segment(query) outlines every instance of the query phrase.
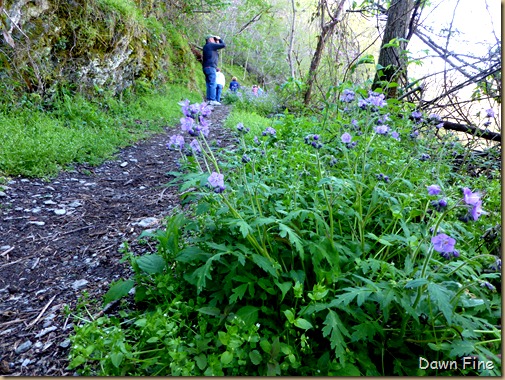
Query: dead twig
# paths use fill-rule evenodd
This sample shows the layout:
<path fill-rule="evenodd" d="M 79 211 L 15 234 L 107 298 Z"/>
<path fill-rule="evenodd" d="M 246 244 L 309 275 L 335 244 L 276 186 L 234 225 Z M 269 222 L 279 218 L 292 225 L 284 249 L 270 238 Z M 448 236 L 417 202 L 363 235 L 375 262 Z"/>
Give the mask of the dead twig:
<path fill-rule="evenodd" d="M 57 295 L 54 295 L 50 300 L 45 306 L 34 321 L 27 325 L 29 326 L 26 327 L 30 327 L 36 324 L 45 312 L 52 302 L 53 302 Z"/>

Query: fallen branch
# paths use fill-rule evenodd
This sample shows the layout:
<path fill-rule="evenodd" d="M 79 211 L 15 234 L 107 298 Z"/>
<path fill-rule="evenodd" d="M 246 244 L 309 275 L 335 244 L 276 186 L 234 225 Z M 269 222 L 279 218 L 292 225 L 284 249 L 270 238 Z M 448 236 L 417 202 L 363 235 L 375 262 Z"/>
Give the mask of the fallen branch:
<path fill-rule="evenodd" d="M 496 141 L 501 143 L 501 134 L 496 132 L 488 131 L 477 128 L 474 126 L 461 124 L 448 121 L 444 121 L 443 124 L 444 129 L 453 130 L 455 131 L 467 133 L 477 137 L 492 141 Z"/>

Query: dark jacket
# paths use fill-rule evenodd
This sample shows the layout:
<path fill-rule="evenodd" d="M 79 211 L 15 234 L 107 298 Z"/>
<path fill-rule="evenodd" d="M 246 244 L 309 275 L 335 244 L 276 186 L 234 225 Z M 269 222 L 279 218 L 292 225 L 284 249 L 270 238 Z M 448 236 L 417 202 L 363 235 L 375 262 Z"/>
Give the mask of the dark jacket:
<path fill-rule="evenodd" d="M 226 47 L 225 43 L 220 38 L 219 43 L 213 43 L 207 42 L 203 47 L 203 60 L 202 64 L 203 68 L 211 67 L 217 68 L 219 55 L 218 54 L 218 50 Z"/>
<path fill-rule="evenodd" d="M 231 81 L 229 85 L 229 89 L 233 92 L 235 92 L 240 88 L 240 84 L 236 81 L 234 80 L 232 81 Z"/>

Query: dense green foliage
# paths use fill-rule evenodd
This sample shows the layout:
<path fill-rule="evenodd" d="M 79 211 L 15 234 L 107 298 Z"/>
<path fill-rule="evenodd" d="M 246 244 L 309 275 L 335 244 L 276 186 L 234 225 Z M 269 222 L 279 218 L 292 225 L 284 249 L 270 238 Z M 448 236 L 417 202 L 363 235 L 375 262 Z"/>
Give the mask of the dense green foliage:
<path fill-rule="evenodd" d="M 489 168 L 488 177 L 472 177 L 453 166 L 453 156 L 463 150 L 453 135 L 440 135 L 433 117 L 412 113 L 412 105 L 389 101 L 387 106 L 380 96 L 360 90 L 344 92 L 343 101 L 326 105 L 320 118 L 295 116 L 288 113 L 270 120 L 236 109 L 229 120 L 244 119 L 235 128 L 239 142 L 236 151 L 223 150 L 205 139 L 205 126 L 187 120 L 184 129 L 196 131 L 191 147 L 174 142 L 172 148 L 181 150 L 182 171 L 170 173 L 182 191 L 198 187 L 182 196 L 193 211 L 185 216 L 176 210 L 167 219 L 166 229 L 142 234 L 158 242 L 157 251 L 140 257 L 125 249 L 125 256 L 134 270 L 134 277 L 116 282 L 105 296 L 104 304 L 122 298 L 135 288 L 134 298 L 124 298 L 117 314 L 91 319 L 82 306 L 72 345 L 70 368 L 76 368 L 82 375 L 371 375 L 500 375 L 501 323 L 501 284 L 499 252 L 500 193 L 499 172 Z M 457 369 L 419 369 L 419 357 L 432 361 L 456 361 Z M 491 364 L 484 368 L 463 367 L 461 358 L 471 356 Z M 209 113 L 205 106 L 183 104 L 186 117 Z M 339 94 L 343 87 L 331 89 Z"/>
<path fill-rule="evenodd" d="M 178 101 L 186 96 L 196 101 L 200 97 L 181 86 L 171 86 L 157 91 L 139 87 L 136 92 L 126 91 L 123 95 L 123 99 L 119 100 L 107 94 L 89 100 L 81 96 L 72 96 L 63 92 L 53 101 L 50 109 L 42 103 L 41 98 L 34 94 L 25 96 L 17 107 L 3 105 L 0 109 L 0 135 L 3 141 L 0 153 L 0 174 L 44 177 L 57 174 L 61 169 L 76 163 L 98 164 L 111 157 L 119 147 L 127 145 L 154 132 L 160 132 L 162 127 L 174 123 L 179 117 Z"/>

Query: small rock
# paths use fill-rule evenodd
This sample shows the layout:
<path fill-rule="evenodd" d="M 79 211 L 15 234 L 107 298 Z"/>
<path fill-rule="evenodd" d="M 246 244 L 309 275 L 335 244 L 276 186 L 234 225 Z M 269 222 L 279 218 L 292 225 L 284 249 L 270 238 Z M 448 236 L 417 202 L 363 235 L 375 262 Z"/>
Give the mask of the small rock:
<path fill-rule="evenodd" d="M 39 207 L 35 207 L 37 208 L 34 208 L 30 211 L 33 213 L 39 213 L 41 212 L 41 208 Z"/>
<path fill-rule="evenodd" d="M 126 167 L 128 164 L 128 162 L 122 162 L 120 165 L 120 167 Z"/>
<path fill-rule="evenodd" d="M 145 186 L 141 186 L 140 185 L 139 190 L 143 190 L 147 188 Z"/>
<path fill-rule="evenodd" d="M 29 224 L 33 224 L 39 226 L 44 226 L 45 224 L 45 222 L 37 221 L 30 221 Z"/>
<path fill-rule="evenodd" d="M 32 346 L 32 342 L 29 340 L 26 341 L 18 346 L 15 350 L 16 355 L 17 354 L 20 354 L 25 352 L 29 350 Z"/>
<path fill-rule="evenodd" d="M 136 163 L 138 162 L 138 160 L 134 158 L 130 158 L 129 161 Z"/>
<path fill-rule="evenodd" d="M 9 245 L 3 245 L 5 246 L 0 246 L 0 251 L 5 251 L 11 248 L 11 246 Z"/>
<path fill-rule="evenodd" d="M 69 347 L 71 342 L 70 339 L 66 339 L 58 345 L 60 346 L 58 347 L 65 348 Z"/>
<path fill-rule="evenodd" d="M 25 359 L 24 359 L 21 365 L 21 367 L 25 367 L 29 365 L 31 362 L 31 360 L 27 358 Z"/>
<path fill-rule="evenodd" d="M 153 217 L 150 217 L 146 218 L 137 223 L 132 223 L 134 224 L 144 228 L 147 227 L 149 227 L 157 223 L 158 221 L 158 219 Z"/>
<path fill-rule="evenodd" d="M 82 202 L 81 204 L 80 202 L 76 200 L 76 201 L 71 202 L 68 206 L 72 208 L 76 208 L 82 206 Z"/>
<path fill-rule="evenodd" d="M 72 288 L 75 290 L 77 290 L 81 288 L 86 286 L 88 282 L 87 280 L 83 279 L 79 280 L 77 280 L 72 284 Z"/>
<path fill-rule="evenodd" d="M 21 179 L 20 181 L 25 183 L 30 181 L 27 179 L 23 179 L 25 178 Z"/>
<path fill-rule="evenodd" d="M 43 346 L 42 342 L 38 341 L 34 344 L 33 348 L 34 347 L 36 349 L 38 349 L 42 347 L 43 347 Z"/>
<path fill-rule="evenodd" d="M 46 188 L 52 191 L 56 191 L 54 190 L 56 189 L 51 186 L 46 186 Z"/>
<path fill-rule="evenodd" d="M 57 215 L 62 215 L 66 214 L 66 210 L 64 209 L 58 209 L 54 210 L 54 213 Z"/>
<path fill-rule="evenodd" d="M 6 197 L 7 195 L 5 192 L 1 191 L 0 192 L 0 197 Z"/>
<path fill-rule="evenodd" d="M 64 329 L 65 330 L 71 329 L 75 326 L 74 325 L 73 323 L 69 323 Z"/>
<path fill-rule="evenodd" d="M 43 202 L 45 205 L 56 205 L 57 203 L 51 200 L 48 200 Z"/>
<path fill-rule="evenodd" d="M 39 338 L 47 334 L 52 331 L 56 330 L 58 328 L 55 326 L 50 326 L 52 327 L 48 327 L 40 331 L 40 332 L 34 337 Z"/>

